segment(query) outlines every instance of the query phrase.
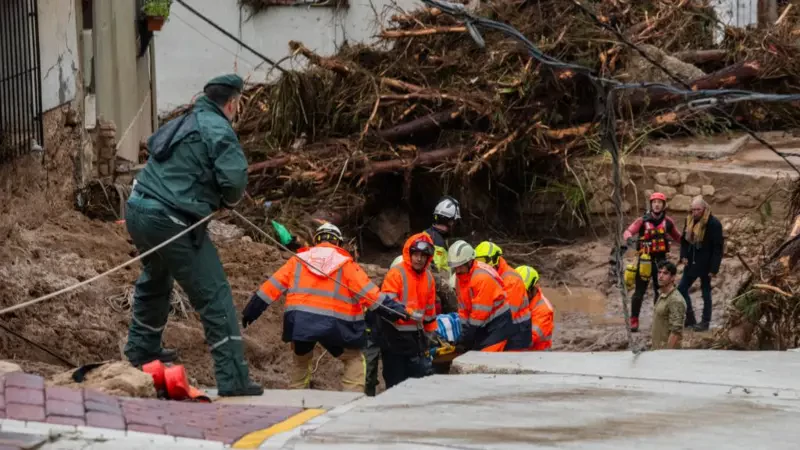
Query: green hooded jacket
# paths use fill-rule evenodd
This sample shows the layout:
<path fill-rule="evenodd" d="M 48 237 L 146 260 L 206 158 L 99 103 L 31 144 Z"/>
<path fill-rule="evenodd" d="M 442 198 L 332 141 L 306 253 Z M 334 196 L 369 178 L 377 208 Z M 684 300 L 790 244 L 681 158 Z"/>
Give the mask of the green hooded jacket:
<path fill-rule="evenodd" d="M 167 206 L 197 221 L 222 207 L 232 207 L 242 199 L 247 183 L 247 161 L 238 139 L 229 121 L 219 106 L 203 95 L 195 104 L 192 110 L 184 116 L 172 120 L 160 128 L 148 140 L 151 157 L 136 178 L 135 189 L 160 201 Z M 155 153 L 169 154 L 166 158 L 154 158 Z"/>

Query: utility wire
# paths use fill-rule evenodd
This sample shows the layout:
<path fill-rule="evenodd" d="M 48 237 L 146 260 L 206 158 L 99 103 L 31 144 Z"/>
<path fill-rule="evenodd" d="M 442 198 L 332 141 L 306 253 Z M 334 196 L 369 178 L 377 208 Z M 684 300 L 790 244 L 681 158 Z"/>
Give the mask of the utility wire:
<path fill-rule="evenodd" d="M 192 13 L 216 29 L 227 37 L 231 39 L 280 71 L 285 74 L 288 73 L 285 69 L 281 67 L 274 61 L 251 47 L 238 38 L 221 27 L 204 15 L 190 6 L 183 0 L 176 0 L 176 2 L 180 4 Z"/>
<path fill-rule="evenodd" d="M 692 86 L 661 64 L 649 56 L 642 48 L 631 42 L 617 29 L 602 21 L 594 12 L 577 0 L 573 0 L 573 3 L 601 27 L 612 32 L 620 42 L 631 48 L 641 55 L 644 59 L 657 68 L 673 80 L 691 91 Z M 736 127 L 741 129 L 754 139 L 780 157 L 793 169 L 800 175 L 800 170 L 784 155 L 773 146 L 754 132 L 754 131 L 738 121 L 731 115 L 727 112 L 718 108 L 715 108 Z"/>

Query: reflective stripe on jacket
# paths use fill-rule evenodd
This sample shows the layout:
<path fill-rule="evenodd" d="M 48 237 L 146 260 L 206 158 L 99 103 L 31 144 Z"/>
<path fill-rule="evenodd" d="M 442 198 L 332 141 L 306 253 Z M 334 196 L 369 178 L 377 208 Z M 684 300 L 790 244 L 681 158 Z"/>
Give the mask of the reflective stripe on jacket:
<path fill-rule="evenodd" d="M 526 287 L 520 274 L 507 263 L 504 258 L 500 257 L 498 261 L 497 272 L 502 278 L 515 330 L 506 347 L 507 350 L 526 350 L 531 346 L 532 326 L 530 304 Z"/>
<path fill-rule="evenodd" d="M 531 301 L 531 305 L 532 341 L 530 350 L 544 350 L 549 349 L 552 345 L 552 335 L 554 324 L 554 310 L 551 303 L 543 294 L 541 288 L 536 288 L 537 290 Z"/>
<path fill-rule="evenodd" d="M 414 242 L 422 240 L 432 244 L 431 238 L 425 233 L 420 233 L 410 237 L 405 243 L 402 256 L 403 260 L 400 264 L 393 266 L 387 274 L 381 287 L 381 292 L 405 306 L 413 318 L 406 320 L 401 319 L 391 325 L 399 331 L 418 332 L 420 324 L 426 332 L 430 333 L 436 331 L 436 295 L 434 278 L 429 269 L 430 265 L 430 259 L 421 273 L 416 272 L 412 267 L 409 249 Z"/>
<path fill-rule="evenodd" d="M 342 346 L 348 348 L 363 346 L 365 337 L 364 309 L 373 310 L 378 307 L 379 289 L 345 250 L 325 242 L 316 246 L 302 249 L 267 280 L 263 283 L 258 292 L 259 297 L 270 305 L 282 295 L 286 294 L 283 341 L 320 341 L 332 346 Z"/>
<path fill-rule="evenodd" d="M 502 281 L 498 273 L 490 265 L 474 260 L 468 273 L 457 275 L 457 291 L 459 307 L 459 318 L 462 324 L 462 341 L 473 349 L 478 349 L 490 346 L 507 339 L 513 335 L 514 330 L 509 307 Z"/>

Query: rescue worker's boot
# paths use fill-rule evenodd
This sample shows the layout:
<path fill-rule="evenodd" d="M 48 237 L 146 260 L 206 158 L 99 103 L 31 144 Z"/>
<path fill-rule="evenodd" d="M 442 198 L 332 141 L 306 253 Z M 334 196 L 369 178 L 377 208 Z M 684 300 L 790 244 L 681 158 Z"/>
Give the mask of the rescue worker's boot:
<path fill-rule="evenodd" d="M 630 331 L 633 332 L 638 332 L 639 328 L 639 321 L 638 317 L 631 317 L 630 320 Z"/>
<path fill-rule="evenodd" d="M 289 377 L 290 375 L 289 389 L 305 389 L 309 388 L 312 372 L 312 367 L 313 351 L 303 355 L 292 354 L 293 358 L 293 363 L 290 370 Z"/>
<path fill-rule="evenodd" d="M 363 353 L 358 349 L 345 349 L 343 353 L 338 357 L 344 364 L 344 369 L 342 379 L 342 387 L 344 391 L 353 392 L 363 392 L 365 387 L 366 369 L 366 362 Z"/>
<path fill-rule="evenodd" d="M 142 366 L 150 362 L 158 360 L 164 363 L 168 363 L 173 362 L 177 360 L 177 353 L 178 353 L 176 349 L 170 349 L 162 348 L 157 354 L 149 355 L 145 357 L 134 357 L 130 359 L 131 366 L 137 367 Z"/>

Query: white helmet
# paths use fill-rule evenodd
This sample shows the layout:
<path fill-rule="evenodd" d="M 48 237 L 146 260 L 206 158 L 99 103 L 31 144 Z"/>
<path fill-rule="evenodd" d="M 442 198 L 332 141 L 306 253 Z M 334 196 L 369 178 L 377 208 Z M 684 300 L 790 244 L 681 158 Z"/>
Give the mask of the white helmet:
<path fill-rule="evenodd" d="M 340 243 L 344 240 L 341 232 L 339 228 L 331 223 L 327 222 L 317 228 L 314 237 L 315 244 L 323 241 L 338 240 Z"/>
<path fill-rule="evenodd" d="M 450 246 L 448 250 L 448 263 L 449 267 L 454 268 L 461 266 L 470 262 L 475 259 L 475 250 L 470 244 L 460 239 Z"/>
<path fill-rule="evenodd" d="M 453 220 L 459 220 L 461 219 L 459 202 L 452 197 L 446 196 L 437 204 L 434 210 L 434 219 L 443 218 Z"/>
<path fill-rule="evenodd" d="M 403 257 L 404 256 L 400 255 L 393 260 L 390 266 L 390 268 L 394 267 L 402 263 L 403 261 Z"/>

